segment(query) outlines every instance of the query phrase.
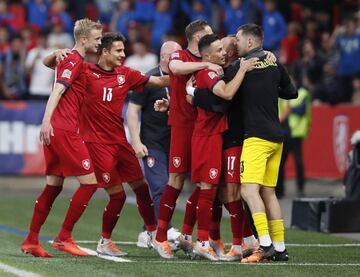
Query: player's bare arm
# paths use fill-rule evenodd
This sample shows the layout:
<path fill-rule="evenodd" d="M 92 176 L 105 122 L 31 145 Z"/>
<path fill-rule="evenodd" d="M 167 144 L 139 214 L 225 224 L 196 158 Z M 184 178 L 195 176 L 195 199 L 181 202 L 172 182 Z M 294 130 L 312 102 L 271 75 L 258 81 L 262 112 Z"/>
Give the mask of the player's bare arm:
<path fill-rule="evenodd" d="M 40 133 L 40 141 L 44 144 L 49 145 L 50 143 L 50 136 L 54 136 L 53 129 L 51 125 L 51 118 L 61 98 L 62 94 L 66 91 L 66 87 L 63 84 L 59 83 L 55 83 L 52 93 L 51 93 L 47 103 L 44 115 L 42 122 Z"/>
<path fill-rule="evenodd" d="M 43 59 L 43 64 L 47 67 L 53 69 L 55 69 L 57 63 L 63 60 L 67 57 L 67 54 L 71 53 L 71 50 L 69 49 L 58 49 L 51 54 L 47 56 Z"/>
<path fill-rule="evenodd" d="M 221 76 L 225 73 L 223 73 L 223 69 L 221 66 L 207 62 L 185 62 L 178 60 L 171 60 L 169 64 L 169 69 L 176 75 L 183 75 L 190 74 L 203 69 L 210 69 L 214 71 L 219 75 Z"/>
<path fill-rule="evenodd" d="M 143 158 L 143 157 L 148 155 L 148 150 L 146 146 L 142 143 L 140 138 L 139 119 L 139 113 L 141 110 L 141 106 L 130 102 L 128 106 L 126 115 L 127 121 L 128 126 L 131 138 L 131 143 L 134 150 L 138 158 Z"/>
<path fill-rule="evenodd" d="M 150 76 L 148 82 L 146 83 L 146 87 L 157 88 L 162 88 L 166 87 L 170 85 L 170 81 L 169 76 Z"/>
<path fill-rule="evenodd" d="M 239 88 L 243 80 L 246 73 L 247 72 L 253 70 L 258 60 L 258 58 L 250 58 L 252 59 L 244 60 L 246 59 L 241 59 L 240 67 L 235 76 L 230 82 L 226 84 L 223 80 L 219 81 L 213 88 L 213 93 L 218 96 L 226 100 L 230 100 L 232 99 Z"/>

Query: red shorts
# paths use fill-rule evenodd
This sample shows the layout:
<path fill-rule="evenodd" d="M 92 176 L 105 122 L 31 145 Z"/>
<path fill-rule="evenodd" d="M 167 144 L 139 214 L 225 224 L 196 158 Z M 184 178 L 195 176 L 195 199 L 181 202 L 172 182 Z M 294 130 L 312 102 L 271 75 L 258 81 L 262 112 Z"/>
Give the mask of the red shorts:
<path fill-rule="evenodd" d="M 191 171 L 191 139 L 193 131 L 193 127 L 183 127 L 171 126 L 171 136 L 169 158 L 169 173 L 185 173 Z"/>
<path fill-rule="evenodd" d="M 66 131 L 61 129 L 54 129 L 54 136 L 51 136 L 51 145 L 43 145 L 46 167 L 46 175 L 52 175 L 65 177 L 68 176 L 80 176 L 92 173 L 94 170 L 88 150 L 83 140 L 77 132 Z"/>
<path fill-rule="evenodd" d="M 240 158 L 242 147 L 240 146 L 236 146 L 223 150 L 222 157 L 222 182 L 225 183 L 240 183 Z"/>
<path fill-rule="evenodd" d="M 138 160 L 133 149 L 129 143 L 126 141 L 122 144 L 104 144 L 88 142 L 86 144 L 93 162 L 94 164 L 95 172 L 99 188 L 105 188 L 121 184 L 124 182 L 128 182 L 143 179 L 143 174 Z"/>
<path fill-rule="evenodd" d="M 191 180 L 193 183 L 204 182 L 210 184 L 219 184 L 220 180 L 221 173 L 222 151 L 222 134 L 214 134 L 216 135 L 204 136 L 192 136 L 192 156 L 191 163 L 192 161 Z"/>

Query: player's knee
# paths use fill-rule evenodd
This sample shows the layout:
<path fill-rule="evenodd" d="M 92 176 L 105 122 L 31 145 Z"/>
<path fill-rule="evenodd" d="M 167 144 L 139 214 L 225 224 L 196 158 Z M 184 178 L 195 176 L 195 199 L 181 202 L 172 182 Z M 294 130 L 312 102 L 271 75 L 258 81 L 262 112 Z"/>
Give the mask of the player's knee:
<path fill-rule="evenodd" d="M 169 185 L 177 189 L 182 189 L 184 182 L 185 178 L 185 174 L 183 173 L 170 173 L 169 178 Z"/>
<path fill-rule="evenodd" d="M 115 186 L 114 186 L 106 188 L 105 189 L 109 196 L 110 195 L 114 194 L 124 191 L 123 186 L 121 185 L 117 185 Z"/>
<path fill-rule="evenodd" d="M 241 197 L 247 202 L 251 200 L 252 199 L 257 197 L 259 192 L 258 193 L 258 188 L 256 184 L 242 184 L 241 187 Z"/>
<path fill-rule="evenodd" d="M 143 178 L 142 179 L 136 180 L 129 182 L 128 183 L 130 187 L 134 190 L 143 185 L 144 185 L 145 181 Z"/>

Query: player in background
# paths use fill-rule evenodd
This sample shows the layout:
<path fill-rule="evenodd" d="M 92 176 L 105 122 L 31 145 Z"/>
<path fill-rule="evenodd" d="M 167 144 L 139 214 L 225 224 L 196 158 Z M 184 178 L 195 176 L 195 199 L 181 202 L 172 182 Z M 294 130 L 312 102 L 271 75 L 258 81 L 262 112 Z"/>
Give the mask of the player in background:
<path fill-rule="evenodd" d="M 171 131 L 169 161 L 169 180 L 161 198 L 158 219 L 158 226 L 156 237 L 153 241 L 154 247 L 161 257 L 168 258 L 172 258 L 171 248 L 167 240 L 167 231 L 176 205 L 176 201 L 183 187 L 185 178 L 185 174 L 191 170 L 191 140 L 196 114 L 196 108 L 186 102 L 186 92 L 185 87 L 188 80 L 193 72 L 206 68 L 212 68 L 222 72 L 222 67 L 206 62 L 201 62 L 198 49 L 198 42 L 204 35 L 213 33 L 211 28 L 205 20 L 197 20 L 190 23 L 185 29 L 185 33 L 188 43 L 187 48 L 176 52 L 172 54 L 169 62 L 170 90 L 171 101 L 170 102 L 169 125 L 171 125 Z M 196 188 L 187 201 L 182 231 L 183 235 L 179 237 L 180 241 L 180 245 L 186 253 L 191 254 L 193 245 L 191 236 L 196 219 L 196 207 L 200 189 Z"/>
<path fill-rule="evenodd" d="M 39 232 L 47 217 L 56 198 L 61 192 L 65 176 L 77 176 L 80 186 L 73 195 L 72 199 L 61 229 L 53 243 L 53 247 L 76 256 L 87 256 L 88 254 L 80 249 L 71 238 L 71 233 L 75 224 L 83 213 L 91 197 L 96 190 L 97 183 L 89 153 L 83 141 L 78 132 L 79 124 L 80 107 L 84 96 L 84 80 L 83 61 L 86 53 L 96 53 L 101 42 L 102 26 L 100 22 L 95 22 L 88 19 L 82 19 L 75 22 L 74 30 L 75 46 L 65 59 L 56 66 L 56 81 L 48 101 L 42 123 L 40 134 L 40 139 L 43 144 L 46 166 L 46 185 L 43 191 L 36 201 L 29 232 L 21 247 L 22 252 L 38 257 L 53 257 L 44 250 L 39 242 Z"/>
<path fill-rule="evenodd" d="M 156 224 L 152 200 L 137 158 L 133 149 L 126 139 L 121 111 L 125 102 L 129 90 L 134 89 L 142 92 L 144 86 L 153 87 L 164 87 L 169 85 L 169 77 L 148 77 L 138 71 L 122 65 L 125 58 L 124 37 L 119 33 L 110 33 L 104 34 L 99 50 L 100 56 L 98 64 L 85 63 L 85 81 L 87 92 L 82 106 L 80 126 L 80 133 L 84 140 L 94 164 L 96 176 L 99 182 L 98 187 L 104 188 L 110 197 L 109 202 L 104 211 L 101 237 L 97 247 L 97 252 L 104 255 L 117 256 L 124 256 L 128 254 L 121 251 L 111 240 L 112 232 L 117 222 L 126 198 L 122 183 L 127 182 L 133 190 L 136 196 L 138 209 L 143 219 L 147 232 L 155 232 Z"/>
<path fill-rule="evenodd" d="M 130 132 L 132 145 L 137 157 L 142 159 L 144 167 L 144 171 L 145 177 L 148 182 L 154 204 L 154 209 L 156 220 L 160 204 L 160 199 L 169 177 L 168 173 L 170 138 L 170 128 L 167 123 L 169 114 L 156 112 L 154 109 L 154 104 L 157 100 L 168 99 L 169 91 L 169 87 L 161 89 L 153 89 L 145 88 L 143 92 L 132 91 L 126 115 L 128 127 Z M 160 51 L 160 60 L 159 65 L 148 72 L 147 76 L 160 76 L 167 75 L 169 70 L 168 65 L 171 54 L 176 51 L 181 50 L 181 46 L 177 43 L 173 41 L 168 41 L 162 44 Z M 148 248 L 148 241 L 150 239 L 146 230 L 138 234 L 138 238 L 137 247 Z M 179 237 L 180 233 L 170 225 L 167 232 L 168 240 L 173 243 Z M 141 119 L 138 118 L 141 111 Z M 139 129 L 139 121 L 141 123 Z"/>
<path fill-rule="evenodd" d="M 217 191 L 217 186 L 220 182 L 222 157 L 222 134 L 228 127 L 226 113 L 220 113 L 210 112 L 198 107 L 198 111 L 192 138 L 191 177 L 192 182 L 196 183 L 200 183 L 200 192 L 197 209 L 198 229 L 197 235 L 198 239 L 194 248 L 194 252 L 199 255 L 213 261 L 219 260 L 219 257 L 211 246 L 209 239 L 209 233 L 212 217 L 212 207 Z M 194 74 L 196 86 L 200 89 L 210 89 L 215 95 L 227 100 L 231 100 L 240 86 L 244 77 L 246 72 L 252 70 L 257 62 L 257 58 L 246 60 L 242 60 L 240 68 L 233 79 L 226 84 L 216 72 L 210 69 L 203 69 L 198 71 Z M 215 34 L 206 35 L 200 39 L 198 47 L 203 61 L 225 66 L 226 58 L 226 54 L 222 43 Z"/>

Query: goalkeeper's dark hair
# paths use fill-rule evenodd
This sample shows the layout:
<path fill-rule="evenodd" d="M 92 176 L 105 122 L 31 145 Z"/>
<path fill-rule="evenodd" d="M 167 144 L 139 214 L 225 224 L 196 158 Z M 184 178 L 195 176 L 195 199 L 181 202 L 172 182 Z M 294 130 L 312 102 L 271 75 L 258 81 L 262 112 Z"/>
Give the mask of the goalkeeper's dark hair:
<path fill-rule="evenodd" d="M 108 32 L 104 34 L 101 40 L 101 44 L 99 47 L 99 53 L 102 53 L 102 50 L 105 48 L 109 50 L 110 52 L 113 42 L 120 41 L 122 41 L 124 44 L 126 40 L 125 38 L 121 33 L 117 32 Z"/>

